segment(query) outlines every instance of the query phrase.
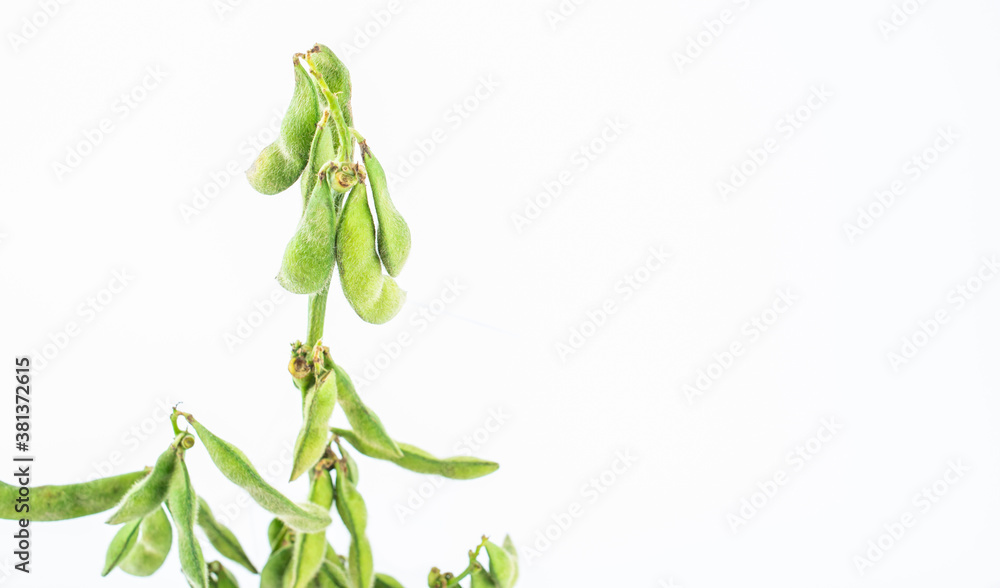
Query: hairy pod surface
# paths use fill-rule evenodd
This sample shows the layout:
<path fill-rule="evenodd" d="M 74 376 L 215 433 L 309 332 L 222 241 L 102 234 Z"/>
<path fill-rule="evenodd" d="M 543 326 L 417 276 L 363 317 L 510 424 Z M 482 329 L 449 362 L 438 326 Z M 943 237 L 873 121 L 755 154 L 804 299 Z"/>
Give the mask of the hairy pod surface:
<path fill-rule="evenodd" d="M 158 508 L 165 501 L 172 478 L 173 473 L 179 460 L 178 454 L 180 450 L 172 445 L 159 456 L 150 475 L 136 483 L 123 498 L 118 508 L 106 522 L 113 525 L 140 519 Z"/>
<path fill-rule="evenodd" d="M 178 549 L 182 570 L 189 583 L 195 588 L 207 588 L 208 584 L 207 567 L 201 547 L 195 535 L 194 530 L 198 509 L 198 500 L 191 484 L 187 469 L 182 456 L 174 471 L 167 498 L 167 504 L 177 532 L 178 540 Z"/>
<path fill-rule="evenodd" d="M 292 471 L 290 480 L 294 480 L 314 466 L 323 456 L 329 441 L 329 422 L 337 402 L 338 392 L 337 380 L 334 373 L 328 372 L 308 390 L 304 400 L 303 413 L 303 424 L 296 441 L 293 453 L 294 457 Z"/>
<path fill-rule="evenodd" d="M 136 520 L 127 524 L 118 531 L 113 538 L 107 550 L 105 564 L 101 576 L 106 576 L 116 567 L 122 562 L 134 547 L 138 539 L 141 520 Z"/>
<path fill-rule="evenodd" d="M 282 547 L 286 546 L 289 535 L 289 529 L 280 519 L 274 518 L 269 525 L 268 530 L 268 539 L 271 553 L 273 553 Z"/>
<path fill-rule="evenodd" d="M 214 561 L 208 565 L 209 575 L 209 584 L 210 588 L 239 588 L 238 582 L 233 574 L 218 561 Z"/>
<path fill-rule="evenodd" d="M 499 469 L 499 464 L 469 456 L 457 456 L 444 459 L 438 458 L 420 448 L 401 442 L 396 443 L 402 453 L 402 457 L 392 458 L 381 458 L 378 451 L 362 439 L 353 431 L 336 428 L 331 428 L 334 434 L 346 440 L 362 454 L 371 457 L 390 461 L 405 469 L 419 473 L 439 475 L 447 478 L 464 480 L 478 478 L 489 474 Z"/>
<path fill-rule="evenodd" d="M 351 83 L 349 71 L 345 64 L 327 47 L 321 44 L 316 44 L 309 52 L 307 60 L 321 76 L 332 93 L 338 96 L 341 111 L 348 126 L 353 126 L 353 119 L 351 103 Z"/>
<path fill-rule="evenodd" d="M 258 573 L 233 532 L 216 520 L 209 506 L 200 496 L 198 502 L 198 513 L 197 522 L 214 548 L 223 556 L 239 564 L 252 573 Z"/>
<path fill-rule="evenodd" d="M 249 182 L 254 189 L 261 193 L 270 195 L 279 193 L 291 186 L 301 174 L 307 163 L 311 142 L 319 116 L 319 104 L 315 83 L 296 56 L 294 60 L 295 87 L 292 99 L 282 121 L 278 139 L 263 149 L 246 174 Z"/>
<path fill-rule="evenodd" d="M 272 554 L 261 571 L 260 578 L 260 588 L 283 588 L 283 580 L 285 572 L 289 565 L 292 557 L 292 547 L 288 546 L 280 549 Z"/>
<path fill-rule="evenodd" d="M 303 201 L 303 212 L 308 208 L 308 204 L 318 179 L 319 172 L 328 162 L 336 160 L 339 141 L 336 134 L 332 132 L 329 109 L 325 109 L 322 116 L 317 124 L 311 143 L 307 164 L 303 172 L 300 184 Z"/>
<path fill-rule="evenodd" d="M 317 575 L 325 559 L 327 543 L 325 530 L 318 533 L 298 533 L 295 538 L 291 562 L 285 573 L 284 588 L 306 588 Z M 327 510 L 331 509 L 334 499 L 334 485 L 330 472 L 320 467 L 321 471 L 315 472 L 309 498 L 311 503 L 315 504 Z"/>
<path fill-rule="evenodd" d="M 518 571 L 518 566 L 516 558 L 516 552 L 512 553 L 507 551 L 506 546 L 510 541 L 509 534 L 505 539 L 503 548 L 487 540 L 485 546 L 490 559 L 489 568 L 489 572 L 492 577 L 500 588 L 512 588 L 517 579 Z"/>
<path fill-rule="evenodd" d="M 400 583 L 392 577 L 385 574 L 378 573 L 375 577 L 374 588 L 403 588 L 402 584 Z"/>
<path fill-rule="evenodd" d="M 321 180 L 316 183 L 306 209 L 300 220 L 294 235 L 287 245 L 277 279 L 280 285 L 290 292 L 297 294 L 312 294 L 326 289 L 331 279 L 334 264 L 335 218 L 332 199 L 328 181 Z"/>
<path fill-rule="evenodd" d="M 497 588 L 498 584 L 494 580 L 488 572 L 477 563 L 471 574 L 470 587 L 473 588 Z"/>
<path fill-rule="evenodd" d="M 360 145 L 364 164 L 371 187 L 378 224 L 377 235 L 377 250 L 383 265 L 390 276 L 397 277 L 404 266 L 410 252 L 411 238 L 409 227 L 394 205 L 389 194 L 387 179 L 383 167 L 363 140 Z"/>
<path fill-rule="evenodd" d="M 371 588 L 374 581 L 374 571 L 371 547 L 366 535 L 367 519 L 367 509 L 363 499 L 342 469 L 338 467 L 336 480 L 335 499 L 337 510 L 351 537 L 347 563 L 347 570 L 351 588 Z"/>
<path fill-rule="evenodd" d="M 391 277 L 383 274 L 380 260 L 376 251 L 376 237 L 374 221 L 368 203 L 367 193 L 364 182 L 358 182 L 351 190 L 344 205 L 336 231 L 336 255 L 342 289 L 346 298 L 358 316 L 369 323 L 382 324 L 394 317 L 402 307 L 406 294 Z"/>
<path fill-rule="evenodd" d="M 243 452 L 231 444 L 216 436 L 192 417 L 185 415 L 187 419 L 195 429 L 215 465 L 225 477 L 245 490 L 261 507 L 275 515 L 291 528 L 301 532 L 317 532 L 326 528 L 332 522 L 329 513 L 312 504 L 296 504 L 269 485 L 260 475 Z"/>
<path fill-rule="evenodd" d="M 139 529 L 139 536 L 136 544 L 124 560 L 119 563 L 119 569 L 133 576 L 144 577 L 150 576 L 162 566 L 171 548 L 173 535 L 170 523 L 162 505 L 142 519 Z"/>
<path fill-rule="evenodd" d="M 341 566 L 333 563 L 325 559 L 317 576 L 318 584 L 318 588 L 350 588 L 351 584 L 346 572 Z"/>
<path fill-rule="evenodd" d="M 19 512 L 14 509 L 20 492 L 20 487 L 0 482 L 0 519 L 17 520 L 24 518 L 29 512 L 31 521 L 53 521 L 71 519 L 98 513 L 114 507 L 135 484 L 149 474 L 148 469 L 121 475 L 98 479 L 84 483 L 65 485 L 45 485 L 30 488 L 31 498 L 28 512 Z"/>
<path fill-rule="evenodd" d="M 348 375 L 338 366 L 334 364 L 333 369 L 336 375 L 338 386 L 338 401 L 343 409 L 356 437 L 362 440 L 372 457 L 391 460 L 403 457 L 402 451 L 387 433 L 378 416 L 361 401 Z"/>

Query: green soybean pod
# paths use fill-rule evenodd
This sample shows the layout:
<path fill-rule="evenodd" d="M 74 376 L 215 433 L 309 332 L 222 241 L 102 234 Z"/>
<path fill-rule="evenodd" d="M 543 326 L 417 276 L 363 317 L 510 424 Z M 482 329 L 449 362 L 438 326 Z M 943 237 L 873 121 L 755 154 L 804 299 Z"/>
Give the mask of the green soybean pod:
<path fill-rule="evenodd" d="M 420 448 L 401 442 L 396 443 L 404 456 L 387 460 L 405 469 L 419 473 L 439 475 L 447 478 L 464 480 L 478 478 L 493 472 L 499 468 L 499 464 L 469 456 L 457 456 L 444 459 L 438 458 Z M 331 428 L 334 434 L 345 439 L 361 453 L 367 456 L 378 458 L 378 454 L 353 431 L 336 428 Z"/>
<path fill-rule="evenodd" d="M 283 580 L 285 572 L 290 563 L 292 555 L 292 546 L 287 546 L 280 549 L 272 554 L 261 571 L 260 578 L 260 588 L 283 588 Z"/>
<path fill-rule="evenodd" d="M 329 422 L 337 402 L 338 390 L 335 374 L 328 372 L 308 390 L 304 400 L 303 413 L 303 424 L 297 437 L 293 453 L 294 457 L 292 471 L 290 480 L 294 480 L 311 468 L 322 458 L 329 442 Z"/>
<path fill-rule="evenodd" d="M 239 588 L 238 582 L 231 572 L 227 569 L 219 562 L 216 561 L 209 564 L 209 582 L 210 588 Z"/>
<path fill-rule="evenodd" d="M 321 44 L 316 44 L 307 55 L 307 60 L 310 64 L 320 75 L 332 93 L 339 94 L 338 99 L 347 126 L 353 126 L 353 118 L 351 104 L 351 83 L 349 71 L 345 64 L 327 47 Z"/>
<path fill-rule="evenodd" d="M 498 588 L 498 585 L 488 572 L 480 566 L 477 562 L 471 574 L 470 588 Z"/>
<path fill-rule="evenodd" d="M 344 471 L 338 468 L 336 480 L 335 501 L 338 512 L 351 537 L 347 563 L 347 570 L 351 588 L 371 588 L 374 581 L 373 559 L 370 544 L 366 536 L 367 516 L 367 510 L 363 499 Z"/>
<path fill-rule="evenodd" d="M 107 575 L 124 560 L 135 545 L 138 538 L 141 520 L 136 520 L 127 524 L 118 531 L 113 538 L 107 550 L 105 565 L 102 572 L 102 577 Z"/>
<path fill-rule="evenodd" d="M 33 521 L 51 521 L 72 519 L 105 511 L 115 506 L 134 484 L 149 474 L 149 469 L 121 475 L 98 479 L 84 483 L 65 485 L 45 485 L 30 488 L 30 502 L 18 501 L 22 487 L 0 482 L 0 519 L 17 520 L 28 517 Z M 22 504 L 28 504 L 28 508 L 21 511 L 15 509 Z"/>
<path fill-rule="evenodd" d="M 150 475 L 135 484 L 123 498 L 118 508 L 108 520 L 107 524 L 118 524 L 140 519 L 158 508 L 166 498 L 167 492 L 172 479 L 173 472 L 179 460 L 178 455 L 179 449 L 172 445 L 159 456 Z"/>
<path fill-rule="evenodd" d="M 357 464 L 351 455 L 341 446 L 340 451 L 341 455 L 346 464 L 348 477 L 353 485 L 357 486 L 359 480 L 359 472 Z"/>
<path fill-rule="evenodd" d="M 406 297 L 405 293 L 392 278 L 383 274 L 380 260 L 376 252 L 376 244 L 374 220 L 368 205 L 367 193 L 364 182 L 358 182 L 351 190 L 343 207 L 336 231 L 336 258 L 342 288 L 345 296 L 358 316 L 369 323 L 382 324 L 394 317 L 402 307 Z"/>
<path fill-rule="evenodd" d="M 300 184 L 303 201 L 303 212 L 308 207 L 308 203 L 317 182 L 317 178 L 320 171 L 327 162 L 335 160 L 339 143 L 336 134 L 330 129 L 330 111 L 325 109 L 317 125 L 311 142 L 307 165 L 303 171 Z"/>
<path fill-rule="evenodd" d="M 338 385 L 338 400 L 356 436 L 361 439 L 372 456 L 384 459 L 396 459 L 403 456 L 402 451 L 385 430 L 378 416 L 361 401 L 348 375 L 338 366 L 334 364 L 332 369 L 335 371 Z"/>
<path fill-rule="evenodd" d="M 213 434 L 190 415 L 182 413 L 188 421 L 195 429 L 215 465 L 225 477 L 245 490 L 261 507 L 275 515 L 294 530 L 302 532 L 318 532 L 330 525 L 331 519 L 328 512 L 313 504 L 296 504 L 265 482 L 244 453 L 234 446 Z"/>
<path fill-rule="evenodd" d="M 488 541 L 485 545 L 490 560 L 489 567 L 489 572 L 492 577 L 500 588 L 512 588 L 517 577 L 517 565 L 516 556 L 507 552 L 505 548 Z"/>
<path fill-rule="evenodd" d="M 519 567 L 517 551 L 509 534 L 507 534 L 503 542 L 503 547 L 504 549 L 510 557 L 513 563 L 513 578 L 511 582 L 511 585 L 515 584 L 519 575 Z"/>
<path fill-rule="evenodd" d="M 198 509 L 198 499 L 191 485 L 190 478 L 182 457 L 174 471 L 167 499 L 167 504 L 177 532 L 179 556 L 183 573 L 193 588 L 207 588 L 208 584 L 207 567 L 202 550 L 194 532 Z"/>
<path fill-rule="evenodd" d="M 139 528 L 139 537 L 137 543 L 124 560 L 119 563 L 119 568 L 131 575 L 141 577 L 150 576 L 162 566 L 170 550 L 172 542 L 172 531 L 170 522 L 162 506 L 143 518 Z"/>
<path fill-rule="evenodd" d="M 403 588 L 402 584 L 390 576 L 385 574 L 377 573 L 375 576 L 374 588 Z"/>
<path fill-rule="evenodd" d="M 214 548 L 223 556 L 239 564 L 252 573 L 258 573 L 233 532 L 216 520 L 209 506 L 202 498 L 198 496 L 198 513 L 197 522 Z"/>
<path fill-rule="evenodd" d="M 268 530 L 268 538 L 271 554 L 287 544 L 286 540 L 289 532 L 288 528 L 279 518 L 274 518 L 269 525 Z"/>
<path fill-rule="evenodd" d="M 278 139 L 264 148 L 247 172 L 248 181 L 254 189 L 261 193 L 270 195 L 279 193 L 291 186 L 301 174 L 307 163 L 311 141 L 316 129 L 316 124 L 319 119 L 319 105 L 316 86 L 296 54 L 293 63 L 294 68 L 295 86 L 292 99 L 282 121 Z"/>
<path fill-rule="evenodd" d="M 350 588 L 351 586 L 347 575 L 343 568 L 327 560 L 323 564 L 317 577 L 320 588 Z"/>
<path fill-rule="evenodd" d="M 295 294 L 312 294 L 324 290 L 328 287 L 332 274 L 334 261 L 335 221 L 332 198 L 328 182 L 319 180 L 316 184 L 305 211 L 292 238 L 286 246 L 277 280 L 282 287 Z"/>
<path fill-rule="evenodd" d="M 298 533 L 295 538 L 291 562 L 285 572 L 284 588 L 306 588 L 318 573 L 325 559 L 327 543 L 325 530 L 318 533 Z M 319 468 L 314 475 L 309 498 L 312 503 L 329 510 L 334 500 L 334 485 L 329 471 Z"/>
<path fill-rule="evenodd" d="M 389 275 L 395 277 L 399 275 L 410 253 L 411 237 L 409 227 L 394 205 L 389 194 L 387 179 L 384 170 L 369 148 L 366 142 L 362 141 L 360 145 L 364 164 L 372 190 L 373 200 L 378 221 L 377 238 L 377 250 L 382 263 Z"/>

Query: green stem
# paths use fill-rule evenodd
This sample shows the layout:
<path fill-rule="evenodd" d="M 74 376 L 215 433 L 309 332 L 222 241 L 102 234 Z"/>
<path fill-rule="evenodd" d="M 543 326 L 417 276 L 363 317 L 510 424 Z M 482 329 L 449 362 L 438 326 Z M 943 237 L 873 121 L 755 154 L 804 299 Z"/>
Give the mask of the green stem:
<path fill-rule="evenodd" d="M 481 542 L 474 551 L 472 550 L 469 551 L 469 560 L 470 562 L 466 569 L 460 574 L 449 581 L 446 585 L 449 588 L 458 585 L 459 581 L 472 573 L 477 565 L 479 565 L 477 561 L 478 556 L 481 550 L 485 545 L 488 538 L 484 536 Z"/>
<path fill-rule="evenodd" d="M 308 316 L 308 333 L 306 346 L 312 349 L 323 336 L 328 290 L 325 290 L 319 293 L 310 295 L 309 299 Z"/>

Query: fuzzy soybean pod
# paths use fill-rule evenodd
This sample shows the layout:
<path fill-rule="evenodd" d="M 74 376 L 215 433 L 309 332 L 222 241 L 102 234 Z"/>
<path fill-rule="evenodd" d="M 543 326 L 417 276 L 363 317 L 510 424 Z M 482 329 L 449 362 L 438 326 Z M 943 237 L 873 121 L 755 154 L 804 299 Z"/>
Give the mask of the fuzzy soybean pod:
<path fill-rule="evenodd" d="M 391 277 L 383 274 L 380 260 L 376 252 L 376 240 L 374 220 L 368 205 L 367 191 L 364 182 L 358 182 L 351 190 L 343 207 L 336 234 L 336 254 L 341 284 L 345 296 L 359 317 L 370 323 L 382 324 L 394 317 L 402 307 L 406 294 Z"/>
<path fill-rule="evenodd" d="M 141 577 L 150 576 L 162 566 L 170 550 L 172 542 L 172 529 L 166 514 L 161 506 L 143 518 L 139 528 L 139 537 L 134 547 L 125 558 L 118 564 L 121 570 L 131 575 Z"/>
<path fill-rule="evenodd" d="M 233 532 L 216 520 L 209 506 L 200 496 L 198 502 L 198 513 L 197 522 L 214 548 L 223 556 L 239 564 L 252 573 L 258 573 Z"/>
<path fill-rule="evenodd" d="M 280 549 L 272 554 L 261 571 L 260 578 L 260 588 L 283 588 L 283 580 L 285 572 L 291 562 L 292 554 L 292 546 L 287 546 Z"/>
<path fill-rule="evenodd" d="M 323 564 L 316 578 L 319 588 L 350 588 L 351 584 L 346 572 L 342 567 L 327 560 Z"/>
<path fill-rule="evenodd" d="M 186 466 L 182 457 L 173 474 L 167 497 L 167 504 L 177 532 L 179 557 L 183 573 L 193 588 L 207 588 L 208 584 L 207 567 L 201 547 L 194 533 L 194 529 L 198 511 L 198 500 L 192 486 Z"/>
<path fill-rule="evenodd" d="M 325 560 L 327 543 L 325 530 L 317 533 L 300 533 L 295 536 L 291 561 L 285 573 L 284 582 L 284 588 L 306 588 L 316 576 Z M 334 486 L 330 472 L 320 467 L 319 471 L 315 471 L 309 498 L 311 503 L 316 504 L 325 509 L 330 510 L 334 500 Z"/>
<path fill-rule="evenodd" d="M 491 575 L 477 563 L 471 574 L 470 588 L 498 588 L 498 585 Z"/>
<path fill-rule="evenodd" d="M 387 433 L 378 416 L 361 401 L 348 375 L 338 366 L 333 364 L 332 368 L 336 374 L 339 391 L 338 400 L 352 428 L 356 438 L 362 440 L 371 457 L 391 460 L 403 457 L 403 452 Z"/>
<path fill-rule="evenodd" d="M 277 280 L 282 287 L 295 294 L 312 294 L 326 289 L 332 276 L 334 260 L 335 224 L 335 217 L 329 183 L 322 179 L 316 183 L 306 210 L 301 217 L 295 233 L 286 247 Z"/>
<path fill-rule="evenodd" d="M 287 544 L 287 539 L 289 536 L 289 529 L 280 519 L 276 518 L 270 522 L 268 529 L 268 540 L 271 551 L 273 553 Z"/>
<path fill-rule="evenodd" d="M 291 528 L 300 532 L 317 532 L 326 528 L 331 522 L 330 514 L 315 504 L 296 504 L 265 482 L 244 453 L 234 446 L 213 434 L 190 415 L 181 413 L 195 429 L 215 465 L 225 477 L 245 490 L 261 507 L 275 515 Z"/>
<path fill-rule="evenodd" d="M 293 62 L 294 67 L 295 87 L 292 99 L 282 121 L 278 139 L 264 148 L 247 172 L 248 181 L 254 189 L 261 193 L 270 195 L 279 193 L 291 186 L 301 174 L 307 163 L 311 141 L 316 129 L 316 124 L 319 119 L 319 105 L 316 86 L 296 55 Z"/>
<path fill-rule="evenodd" d="M 113 538 L 107 550 L 105 565 L 102 572 L 102 577 L 107 575 L 124 560 L 129 553 L 134 547 L 138 539 L 141 520 L 136 520 L 127 524 L 118 531 Z"/>
<path fill-rule="evenodd" d="M 517 579 L 518 571 L 518 565 L 516 557 L 516 552 L 508 552 L 506 547 L 508 544 L 513 548 L 509 535 L 505 539 L 503 548 L 487 540 L 485 546 L 490 559 L 489 570 L 490 574 L 495 581 L 499 588 L 512 588 Z"/>
<path fill-rule="evenodd" d="M 327 162 L 335 160 L 339 143 L 337 136 L 331 129 L 330 113 L 329 109 L 324 109 L 311 142 L 307 164 L 303 170 L 300 184 L 303 201 L 303 212 L 308 208 L 308 204 L 316 184 L 319 172 Z"/>
<path fill-rule="evenodd" d="M 380 573 L 375 576 L 374 588 L 403 588 L 402 584 L 390 576 Z"/>
<path fill-rule="evenodd" d="M 345 64 L 327 47 L 321 44 L 316 44 L 308 53 L 307 60 L 322 78 L 331 92 L 338 95 L 338 100 L 347 126 L 353 126 L 353 118 L 351 104 L 351 83 L 349 71 Z"/>
<path fill-rule="evenodd" d="M 350 545 L 347 559 L 347 569 L 350 588 L 372 588 L 374 580 L 373 560 L 370 544 L 366 536 L 367 516 L 367 510 L 363 499 L 344 471 L 338 467 L 336 480 L 335 499 L 337 510 L 351 537 Z"/>
<path fill-rule="evenodd" d="M 360 145 L 364 164 L 372 190 L 373 200 L 378 221 L 377 238 L 377 250 L 383 265 L 390 276 L 395 277 L 399 275 L 410 253 L 411 237 L 409 227 L 394 205 L 389 194 L 387 179 L 384 170 L 369 148 L 366 142 L 362 141 Z"/>
<path fill-rule="evenodd" d="M 210 588 L 239 588 L 238 582 L 231 572 L 227 569 L 217 560 L 208 564 L 209 576 L 209 584 Z"/>
<path fill-rule="evenodd" d="M 478 478 L 496 471 L 500 467 L 497 463 L 468 456 L 458 456 L 444 459 L 438 458 L 420 448 L 401 442 L 396 442 L 402 453 L 402 457 L 394 458 L 388 460 L 405 469 L 419 473 L 439 475 L 447 478 L 464 480 Z M 371 457 L 379 458 L 378 452 L 361 438 L 353 431 L 336 428 L 330 428 L 334 434 L 346 440 L 362 454 Z"/>
<path fill-rule="evenodd" d="M 33 521 L 51 521 L 71 519 L 98 513 L 113 508 L 134 485 L 149 474 L 148 469 L 72 485 L 45 485 L 30 488 L 30 502 L 18 501 L 29 489 L 23 486 L 13 486 L 0 481 L 0 519 L 17 520 L 28 517 Z"/>
<path fill-rule="evenodd" d="M 116 510 L 106 523 L 114 525 L 141 519 L 159 507 L 166 498 L 173 474 L 179 461 L 179 448 L 173 444 L 159 456 L 150 475 L 135 484 L 124 497 Z"/>
<path fill-rule="evenodd" d="M 329 422 L 337 402 L 338 394 L 337 378 L 333 372 L 328 372 L 308 389 L 303 402 L 303 423 L 298 435 L 293 452 L 294 457 L 292 471 L 290 480 L 294 480 L 311 468 L 322 458 L 329 442 Z"/>

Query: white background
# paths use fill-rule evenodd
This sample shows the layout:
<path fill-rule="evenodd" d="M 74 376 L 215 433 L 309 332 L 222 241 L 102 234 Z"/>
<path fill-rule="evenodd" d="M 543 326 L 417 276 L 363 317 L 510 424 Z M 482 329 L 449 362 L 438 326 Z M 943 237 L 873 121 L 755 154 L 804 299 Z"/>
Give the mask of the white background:
<path fill-rule="evenodd" d="M 384 366 L 361 392 L 395 437 L 446 456 L 472 438 L 478 455 L 502 463 L 499 472 L 480 480 L 429 485 L 427 478 L 367 459 L 360 461 L 376 567 L 414 588 L 433 565 L 458 572 L 479 536 L 511 534 L 522 553 L 521 586 L 878 586 L 998 586 L 1000 487 L 997 378 L 998 280 L 975 283 L 984 256 L 998 255 L 996 184 L 999 8 L 988 1 L 926 2 L 887 35 L 878 25 L 895 11 L 892 0 L 580 3 L 538 2 L 407 2 L 295 2 L 70 2 L 45 15 L 43 2 L 19 0 L 3 4 L 3 193 L 0 223 L 2 358 L 56 351 L 35 375 L 33 437 L 36 484 L 73 482 L 99 471 L 122 473 L 151 464 L 172 438 L 159 406 L 177 403 L 241 448 L 291 496 L 305 496 L 304 481 L 287 488 L 287 452 L 300 423 L 298 396 L 285 370 L 288 343 L 305 335 L 305 298 L 288 295 L 263 319 L 254 309 L 278 290 L 273 277 L 299 214 L 298 187 L 276 197 L 255 194 L 241 175 L 292 92 L 291 56 L 318 41 L 331 46 L 352 68 L 355 122 L 396 180 L 392 196 L 413 230 L 413 255 L 398 281 L 410 295 L 398 318 L 378 328 L 360 321 L 337 292 L 330 297 L 326 343 L 359 382 L 370 362 Z M 98 517 L 34 525 L 32 575 L 10 572 L 13 539 L 0 539 L 6 586 L 183 586 L 175 554 L 154 578 L 98 577 L 113 530 Z M 241 495 L 196 447 L 188 456 L 195 486 L 221 516 Z M 266 561 L 266 512 L 252 505 L 230 520 L 257 565 Z M 897 371 L 889 360 L 939 309 L 947 319 Z M 913 498 L 945 475 L 951 461 L 969 467 L 926 512 Z M 916 521 L 869 567 L 858 561 L 908 511 Z M 11 393 L 3 412 L 0 452 L 14 454 Z M 880 215 L 853 241 L 843 227 L 858 220 L 860 206 Z M 743 163 L 751 174 L 727 199 L 718 188 Z M 636 457 L 632 466 L 593 485 L 621 452 Z M 896 181 L 906 190 L 885 210 L 874 195 Z M 684 394 L 701 370 L 717 376 L 701 394 Z M 782 313 L 767 312 L 780 290 L 798 299 Z M 959 308 L 953 290 L 971 279 L 978 291 Z M 668 262 L 646 271 L 650 247 L 672 252 Z M 746 322 L 760 316 L 774 323 L 754 341 Z M 452 303 L 435 302 L 451 279 L 463 288 Z M 257 326 L 237 345 L 225 339 L 251 318 Z M 403 332 L 412 342 L 390 359 L 384 349 Z M 785 457 L 801 445 L 816 451 L 805 465 Z M 770 138 L 775 149 L 761 165 L 747 162 Z M 785 481 L 768 500 L 755 492 L 776 476 Z M 611 300 L 615 313 L 588 324 L 588 314 Z M 123 269 L 129 282 L 117 295 L 103 291 Z M 814 440 L 824 418 L 838 422 L 837 434 Z M 761 507 L 733 530 L 744 499 Z M 420 491 L 430 496 L 406 515 L 400 509 Z M 486 433 L 491 410 L 506 416 L 498 430 Z M 347 538 L 335 524 L 329 537 L 342 552 Z M 916 178 L 911 157 L 935 159 Z M 428 326 L 417 319 L 422 306 L 439 312 Z M 940 128 L 958 136 L 932 151 Z M 86 145 L 103 119 L 109 119 L 98 145 Z M 638 290 L 619 284 L 627 276 L 645 280 Z M 731 363 L 721 354 L 733 344 L 743 345 Z M 799 112 L 794 133 L 778 122 Z M 831 96 L 808 106 L 814 87 Z M 90 298 L 103 298 L 100 312 L 85 310 Z M 676 56 L 701 52 L 680 68 Z"/>

